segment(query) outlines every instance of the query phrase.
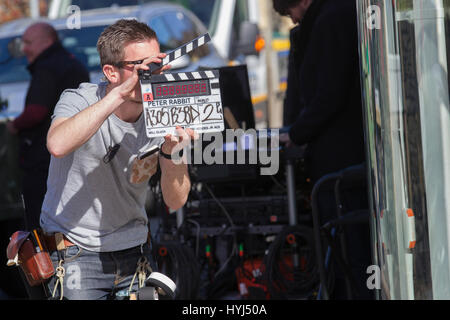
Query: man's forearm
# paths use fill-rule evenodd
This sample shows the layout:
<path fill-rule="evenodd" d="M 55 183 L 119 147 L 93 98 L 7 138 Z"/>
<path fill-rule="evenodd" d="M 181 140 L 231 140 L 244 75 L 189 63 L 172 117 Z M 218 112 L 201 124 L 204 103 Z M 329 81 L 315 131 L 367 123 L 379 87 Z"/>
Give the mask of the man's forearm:
<path fill-rule="evenodd" d="M 26 106 L 25 106 L 24 110 L 21 115 L 14 120 L 13 123 L 14 126 L 19 132 L 25 129 L 33 128 L 42 122 L 47 118 L 50 109 L 43 105 L 35 104 L 31 104 Z"/>
<path fill-rule="evenodd" d="M 191 186 L 186 164 L 176 164 L 171 160 L 160 157 L 161 175 L 161 185 L 164 201 L 169 208 L 176 210 L 182 207 L 186 203 L 189 193 Z"/>
<path fill-rule="evenodd" d="M 109 93 L 101 100 L 78 113 L 71 118 L 63 119 L 55 119 L 49 130 L 47 138 L 47 147 L 50 153 L 56 157 L 64 157 L 80 147 L 94 135 L 99 129 L 103 123 L 117 108 L 124 100 L 114 90 Z"/>

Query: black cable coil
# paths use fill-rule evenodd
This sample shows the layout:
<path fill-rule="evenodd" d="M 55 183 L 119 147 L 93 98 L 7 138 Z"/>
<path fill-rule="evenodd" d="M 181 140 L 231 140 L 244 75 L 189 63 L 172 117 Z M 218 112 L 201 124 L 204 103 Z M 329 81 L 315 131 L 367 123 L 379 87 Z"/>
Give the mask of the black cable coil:
<path fill-rule="evenodd" d="M 312 292 L 319 285 L 319 275 L 316 260 L 312 229 L 305 226 L 288 226 L 280 232 L 270 246 L 264 258 L 264 263 L 266 268 L 264 275 L 271 299 L 288 299 L 292 297 L 306 297 L 311 296 Z M 294 255 L 296 255 L 298 261 L 298 265 L 294 267 Z"/>
<path fill-rule="evenodd" d="M 174 281 L 177 287 L 175 293 L 175 299 L 180 300 L 197 299 L 199 290 L 200 278 L 200 267 L 194 253 L 191 248 L 178 242 L 161 242 L 154 245 L 154 251 L 158 266 L 159 272 L 163 273 Z"/>

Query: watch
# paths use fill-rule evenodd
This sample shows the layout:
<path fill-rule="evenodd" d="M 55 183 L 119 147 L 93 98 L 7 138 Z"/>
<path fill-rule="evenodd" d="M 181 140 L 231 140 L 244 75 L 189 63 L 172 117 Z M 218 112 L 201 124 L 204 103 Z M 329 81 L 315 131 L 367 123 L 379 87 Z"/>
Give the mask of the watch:
<path fill-rule="evenodd" d="M 171 154 L 164 153 L 162 150 L 162 148 L 160 148 L 159 153 L 161 156 L 167 159 L 172 160 L 172 158 Z"/>
<path fill-rule="evenodd" d="M 159 151 L 159 154 L 163 157 L 167 159 L 172 160 L 173 158 L 171 154 L 164 153 L 162 150 L 162 146 Z M 180 152 L 180 157 L 183 156 L 183 151 L 185 150 L 181 149 Z"/>

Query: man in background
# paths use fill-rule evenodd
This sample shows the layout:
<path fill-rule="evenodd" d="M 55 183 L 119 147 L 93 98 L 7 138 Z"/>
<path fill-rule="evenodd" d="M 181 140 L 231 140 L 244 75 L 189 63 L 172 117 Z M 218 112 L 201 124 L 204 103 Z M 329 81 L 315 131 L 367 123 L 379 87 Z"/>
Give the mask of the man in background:
<path fill-rule="evenodd" d="M 280 135 L 280 141 L 288 144 L 307 145 L 305 157 L 307 173 L 313 184 L 325 175 L 336 172 L 351 166 L 359 165 L 365 162 L 365 153 L 361 94 L 360 83 L 356 5 L 355 0 L 273 0 L 274 9 L 281 15 L 289 16 L 297 27 L 291 31 L 291 51 L 289 65 L 288 93 L 285 104 L 287 117 L 295 119 L 286 123 L 289 127 L 288 133 Z M 357 293 L 351 298 L 362 299 L 371 299 L 371 295 L 366 286 L 366 269 L 371 263 L 370 230 L 368 224 L 355 224 L 345 228 L 351 271 L 356 279 Z M 367 209 L 367 188 L 358 184 L 343 191 L 342 197 L 346 211 Z M 318 196 L 319 212 L 322 224 L 336 217 L 336 205 L 333 187 L 327 189 L 322 188 Z M 343 272 L 337 268 L 332 299 L 344 299 L 348 297 L 345 290 Z"/>
<path fill-rule="evenodd" d="M 25 209 L 25 226 L 28 231 L 39 227 L 39 220 L 41 208 L 46 191 L 46 186 L 50 159 L 50 155 L 46 147 L 46 138 L 54 108 L 62 92 L 69 88 L 77 88 L 81 82 L 89 82 L 89 74 L 85 67 L 70 53 L 63 48 L 58 38 L 56 30 L 49 24 L 42 22 L 38 22 L 27 28 L 22 38 L 23 44 L 23 51 L 29 64 L 27 68 L 31 75 L 31 82 L 26 97 L 24 111 L 14 121 L 7 123 L 8 131 L 12 134 L 18 134 L 20 143 L 19 154 L 19 162 L 24 174 L 23 180 L 22 191 Z"/>

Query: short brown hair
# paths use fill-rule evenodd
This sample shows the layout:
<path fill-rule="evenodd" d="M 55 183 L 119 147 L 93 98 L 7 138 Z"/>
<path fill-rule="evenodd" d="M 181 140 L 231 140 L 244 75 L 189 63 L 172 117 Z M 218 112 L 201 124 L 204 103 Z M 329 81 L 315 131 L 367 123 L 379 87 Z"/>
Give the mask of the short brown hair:
<path fill-rule="evenodd" d="M 123 53 L 124 48 L 128 43 L 147 40 L 157 39 L 156 33 L 146 24 L 133 19 L 121 19 L 104 29 L 97 42 L 97 47 L 100 57 L 101 65 L 109 64 L 113 65 L 123 59 L 124 51 Z"/>
<path fill-rule="evenodd" d="M 295 6 L 302 1 L 300 0 L 273 0 L 273 6 L 274 10 L 280 14 L 280 15 L 284 16 L 288 15 L 289 11 L 289 9 Z"/>

